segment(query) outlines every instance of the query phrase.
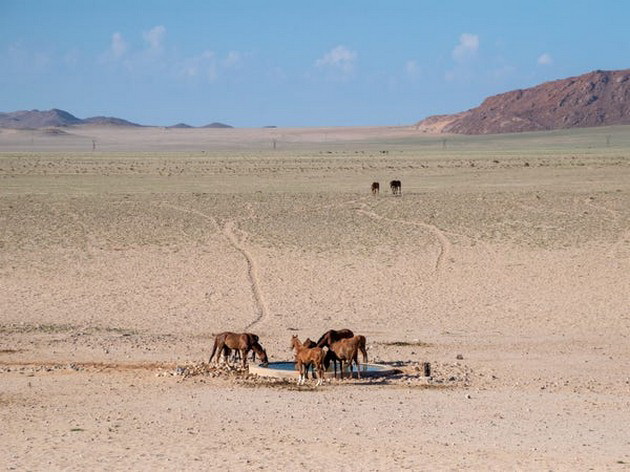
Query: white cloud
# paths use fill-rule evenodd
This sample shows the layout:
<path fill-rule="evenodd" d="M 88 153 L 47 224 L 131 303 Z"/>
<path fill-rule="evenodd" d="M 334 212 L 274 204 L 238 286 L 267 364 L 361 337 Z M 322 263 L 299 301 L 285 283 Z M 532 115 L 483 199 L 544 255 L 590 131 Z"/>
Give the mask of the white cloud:
<path fill-rule="evenodd" d="M 414 60 L 408 60 L 405 64 L 405 72 L 408 76 L 412 78 L 416 78 L 420 76 L 421 74 L 421 69 L 417 62 Z"/>
<path fill-rule="evenodd" d="M 452 58 L 458 62 L 463 62 L 473 58 L 476 54 L 479 49 L 480 44 L 478 35 L 468 33 L 464 33 L 460 35 L 459 42 L 455 47 L 452 52 Z"/>
<path fill-rule="evenodd" d="M 319 68 L 332 68 L 341 72 L 345 75 L 351 74 L 354 70 L 357 57 L 357 53 L 349 49 L 342 45 L 339 45 L 328 52 L 321 58 L 316 60 L 315 65 Z"/>
<path fill-rule="evenodd" d="M 217 78 L 217 73 L 216 56 L 214 52 L 209 50 L 207 50 L 196 56 L 186 59 L 178 65 L 179 75 L 190 79 L 199 78 L 212 82 Z"/>
<path fill-rule="evenodd" d="M 540 65 L 549 65 L 553 64 L 553 60 L 552 56 L 548 53 L 544 53 L 538 57 L 537 62 Z"/>
<path fill-rule="evenodd" d="M 166 32 L 166 28 L 162 25 L 158 25 L 148 31 L 143 32 L 143 38 L 152 50 L 157 50 L 161 49 L 163 40 Z"/>
<path fill-rule="evenodd" d="M 237 67 L 241 65 L 242 59 L 242 55 L 237 51 L 230 51 L 227 56 L 225 60 L 223 62 L 224 66 L 229 68 L 232 67 Z"/>
<path fill-rule="evenodd" d="M 112 36 L 110 51 L 111 54 L 114 59 L 117 59 L 123 56 L 126 52 L 128 47 L 121 33 L 115 32 Z"/>

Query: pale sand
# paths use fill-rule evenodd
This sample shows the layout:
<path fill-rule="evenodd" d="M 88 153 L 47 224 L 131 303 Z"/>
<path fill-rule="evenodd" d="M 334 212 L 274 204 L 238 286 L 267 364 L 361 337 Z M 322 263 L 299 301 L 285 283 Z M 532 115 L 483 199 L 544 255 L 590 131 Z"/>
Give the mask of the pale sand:
<path fill-rule="evenodd" d="M 553 151 L 533 138 L 514 149 L 501 142 L 442 150 L 442 136 L 410 142 L 409 128 L 302 130 L 118 130 L 66 130 L 72 137 L 2 130 L 0 146 L 0 468 L 10 470 L 276 470 L 551 470 L 626 470 L 630 461 L 630 174 L 628 147 L 612 149 L 579 148 L 579 139 Z M 318 389 L 210 376 L 171 376 L 175 366 L 204 362 L 210 353 L 212 333 L 247 328 L 260 337 L 272 360 L 288 360 L 290 335 L 315 338 L 328 329 L 347 327 L 367 336 L 370 358 L 384 362 L 403 361 L 407 376 L 381 381 L 328 382 Z M 415 376 L 414 365 L 431 361 L 436 375 L 431 383 Z M 392 177 L 403 180 L 403 198 L 391 197 L 386 184 Z M 382 195 L 372 198 L 368 189 L 372 180 L 381 180 Z M 276 152 L 270 148 L 270 136 L 285 136 Z M 92 154 L 88 134 L 98 136 L 97 152 Z"/>

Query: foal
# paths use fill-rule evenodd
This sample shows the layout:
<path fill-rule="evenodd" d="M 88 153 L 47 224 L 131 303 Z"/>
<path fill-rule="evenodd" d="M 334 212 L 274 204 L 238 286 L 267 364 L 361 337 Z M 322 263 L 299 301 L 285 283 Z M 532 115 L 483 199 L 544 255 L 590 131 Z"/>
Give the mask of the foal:
<path fill-rule="evenodd" d="M 298 384 L 304 384 L 306 379 L 306 374 L 310 365 L 313 364 L 317 372 L 318 379 L 316 385 L 317 386 L 321 385 L 323 381 L 324 373 L 323 363 L 325 354 L 323 349 L 318 347 L 310 348 L 304 346 L 298 339 L 297 335 L 293 335 L 291 341 L 291 348 L 296 350 L 296 365 L 299 372 Z"/>

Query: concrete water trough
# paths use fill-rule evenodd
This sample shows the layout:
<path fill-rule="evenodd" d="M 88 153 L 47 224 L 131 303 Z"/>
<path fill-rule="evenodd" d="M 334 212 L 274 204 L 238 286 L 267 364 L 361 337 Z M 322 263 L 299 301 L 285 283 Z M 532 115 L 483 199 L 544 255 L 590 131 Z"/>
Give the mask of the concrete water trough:
<path fill-rule="evenodd" d="M 261 364 L 249 366 L 249 372 L 263 377 L 271 377 L 297 380 L 299 373 L 296 369 L 296 363 L 291 361 L 283 361 L 281 362 L 270 362 L 265 366 Z M 360 364 L 362 378 L 368 378 L 390 376 L 401 372 L 400 370 L 387 365 L 367 363 L 369 364 Z M 333 378 L 334 374 L 332 366 L 325 372 L 325 378 Z M 344 378 L 349 378 L 350 369 L 344 369 Z M 353 378 L 356 378 L 356 368 L 355 368 Z M 313 376 L 309 375 L 309 378 Z"/>

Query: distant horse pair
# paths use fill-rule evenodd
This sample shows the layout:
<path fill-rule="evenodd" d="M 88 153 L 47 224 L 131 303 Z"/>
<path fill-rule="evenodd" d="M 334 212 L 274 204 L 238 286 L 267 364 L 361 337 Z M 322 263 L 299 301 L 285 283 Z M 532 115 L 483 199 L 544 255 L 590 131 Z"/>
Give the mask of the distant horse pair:
<path fill-rule="evenodd" d="M 257 353 L 263 364 L 268 364 L 268 358 L 266 352 L 259 343 L 259 339 L 258 335 L 251 333 L 242 333 L 224 332 L 216 335 L 212 352 L 208 362 L 211 363 L 214 356 L 217 355 L 217 362 L 219 362 L 222 353 L 225 360 L 228 363 L 230 355 L 233 350 L 239 353 L 241 357 L 243 367 L 247 367 L 247 356 L 250 351 L 254 351 L 254 360 Z"/>
<path fill-rule="evenodd" d="M 390 181 L 390 188 L 392 192 L 393 195 L 401 195 L 401 181 L 399 180 L 394 180 Z M 379 194 L 380 190 L 380 183 L 378 182 L 373 182 L 371 185 L 371 191 L 373 195 L 375 195 Z"/>

